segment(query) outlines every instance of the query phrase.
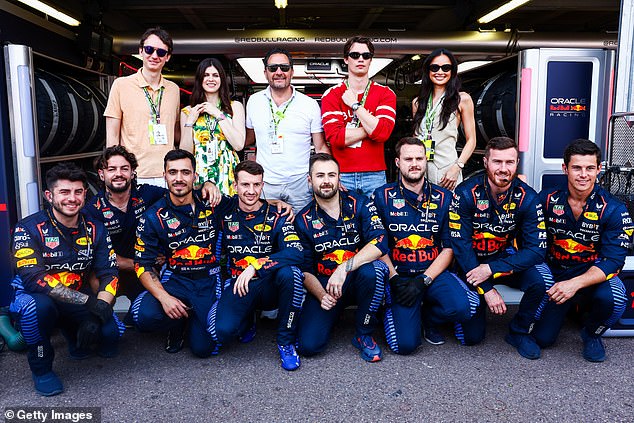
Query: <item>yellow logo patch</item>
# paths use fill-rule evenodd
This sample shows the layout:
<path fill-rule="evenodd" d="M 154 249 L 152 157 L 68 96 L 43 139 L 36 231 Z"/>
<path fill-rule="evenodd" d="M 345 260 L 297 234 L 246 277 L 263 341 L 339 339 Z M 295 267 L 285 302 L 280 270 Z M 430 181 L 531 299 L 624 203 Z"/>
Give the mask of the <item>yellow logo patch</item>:
<path fill-rule="evenodd" d="M 590 220 L 598 220 L 598 214 L 595 212 L 585 212 L 583 216 Z"/>
<path fill-rule="evenodd" d="M 88 238 L 86 237 L 81 237 L 76 240 L 76 244 L 83 246 L 89 245 L 88 244 Z"/>
<path fill-rule="evenodd" d="M 33 265 L 37 264 L 37 259 L 35 258 L 30 258 L 32 259 L 27 259 L 19 260 L 16 264 L 17 267 L 20 268 L 29 265 Z"/>
<path fill-rule="evenodd" d="M 14 256 L 17 258 L 23 258 L 28 256 L 34 253 L 34 250 L 29 248 L 23 248 L 18 250 L 17 250 Z"/>
<path fill-rule="evenodd" d="M 262 224 L 258 224 L 254 226 L 254 230 L 259 231 L 269 231 L 272 229 L 270 225 Z"/>

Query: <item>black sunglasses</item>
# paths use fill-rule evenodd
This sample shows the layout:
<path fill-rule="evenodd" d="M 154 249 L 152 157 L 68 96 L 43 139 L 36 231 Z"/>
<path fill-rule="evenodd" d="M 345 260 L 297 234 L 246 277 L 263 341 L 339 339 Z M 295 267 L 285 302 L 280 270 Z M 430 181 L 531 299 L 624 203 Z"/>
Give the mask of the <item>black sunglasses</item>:
<path fill-rule="evenodd" d="M 163 57 L 167 55 L 168 51 L 164 49 L 160 48 L 156 48 L 151 46 L 144 46 L 143 49 L 146 54 L 150 56 L 156 51 L 158 57 Z"/>
<path fill-rule="evenodd" d="M 429 66 L 429 70 L 432 72 L 438 72 L 441 68 L 443 72 L 448 72 L 452 70 L 452 65 L 450 64 L 446 64 L 440 65 L 436 64 L 432 64 Z"/>
<path fill-rule="evenodd" d="M 269 72 L 275 72 L 278 70 L 276 69 L 281 69 L 282 72 L 287 72 L 291 69 L 291 65 L 289 64 L 270 64 L 265 66 L 267 68 Z"/>
<path fill-rule="evenodd" d="M 358 52 L 350 52 L 346 55 L 349 57 L 355 60 L 360 59 L 358 58 L 363 57 L 364 60 L 368 60 L 372 58 L 373 57 L 373 53 L 369 52 L 360 53 Z"/>

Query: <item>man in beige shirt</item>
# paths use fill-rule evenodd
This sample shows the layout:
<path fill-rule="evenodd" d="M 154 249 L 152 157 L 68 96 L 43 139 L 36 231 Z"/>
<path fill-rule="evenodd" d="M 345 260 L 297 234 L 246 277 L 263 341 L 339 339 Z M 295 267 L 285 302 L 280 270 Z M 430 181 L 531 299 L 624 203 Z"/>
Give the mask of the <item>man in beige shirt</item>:
<path fill-rule="evenodd" d="M 180 139 L 179 122 L 180 95 L 178 85 L 165 79 L 161 74 L 163 67 L 170 59 L 174 44 L 168 33 L 160 27 L 147 29 L 141 38 L 138 51 L 143 60 L 143 65 L 136 74 L 116 79 L 112 86 L 104 115 L 106 119 L 106 146 L 121 145 L 134 154 L 138 158 L 137 182 L 165 187 L 163 175 L 163 158 L 168 151 L 174 148 L 176 140 Z"/>

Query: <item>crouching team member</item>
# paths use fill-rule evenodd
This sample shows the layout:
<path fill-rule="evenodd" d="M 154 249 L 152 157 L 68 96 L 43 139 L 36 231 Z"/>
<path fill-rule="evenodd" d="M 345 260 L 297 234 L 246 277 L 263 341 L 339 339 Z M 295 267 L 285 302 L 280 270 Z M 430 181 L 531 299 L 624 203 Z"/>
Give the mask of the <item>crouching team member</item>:
<path fill-rule="evenodd" d="M 105 225 L 110 235 L 114 249 L 119 270 L 119 288 L 116 296 L 124 295 L 129 299 L 131 304 L 144 289 L 138 279 L 134 270 L 134 260 L 135 230 L 143 212 L 166 193 L 165 189 L 147 184 L 136 186 L 136 169 L 138 164 L 135 156 L 119 144 L 106 149 L 96 162 L 95 167 L 104 186 L 95 196 L 90 204 L 83 209 L 84 213 Z M 124 320 L 127 326 L 132 324 L 132 315 L 129 311 Z"/>
<path fill-rule="evenodd" d="M 372 203 L 363 195 L 339 191 L 339 165 L 331 155 L 319 153 L 310 158 L 309 178 L 315 197 L 298 215 L 295 225 L 304 250 L 303 267 L 306 287 L 309 293 L 305 303 L 299 325 L 299 350 L 304 355 L 314 355 L 324 350 L 333 327 L 339 316 L 347 305 L 357 304 L 355 333 L 352 344 L 360 350 L 361 357 L 366 361 L 375 362 L 381 360 L 382 352 L 371 335 L 377 324 L 377 311 L 384 298 L 385 286 L 389 271 L 386 265 L 378 259 L 388 252 L 385 231 Z"/>
<path fill-rule="evenodd" d="M 71 358 L 80 359 L 87 358 L 90 354 L 89 348 L 94 344 L 98 344 L 97 353 L 104 357 L 114 357 L 118 351 L 118 341 L 124 327 L 113 314 L 112 306 L 118 283 L 116 259 L 107 230 L 103 225 L 84 216 L 80 211 L 85 202 L 86 186 L 86 174 L 73 164 L 63 163 L 53 167 L 46 174 L 47 189 L 45 195 L 50 207 L 23 219 L 15 227 L 13 238 L 13 252 L 17 276 L 14 281 L 15 297 L 9 308 L 20 324 L 22 333 L 28 345 L 27 356 L 36 391 L 42 396 L 51 396 L 63 392 L 63 385 L 52 369 L 54 351 L 50 341 L 51 333 L 55 327 L 60 327 L 67 340 Z M 99 289 L 90 289 L 89 272 L 94 272 L 99 282 Z"/>
<path fill-rule="evenodd" d="M 379 215 L 387 231 L 390 254 L 382 258 L 390 269 L 390 287 L 386 296 L 387 309 L 384 318 L 384 323 L 388 345 L 396 354 L 411 354 L 421 343 L 421 329 L 423 326 L 425 339 L 430 343 L 436 345 L 444 343 L 443 337 L 436 329 L 436 325 L 446 322 L 465 322 L 474 315 L 479 305 L 479 296 L 454 274 L 446 271 L 453 258 L 449 234 L 448 215 L 452 192 L 431 183 L 425 178 L 426 162 L 425 147 L 422 141 L 413 136 L 400 139 L 395 147 L 396 163 L 401 176 L 399 181 L 387 184 L 375 190 L 373 198 Z M 423 312 L 421 315 L 421 300 L 423 304 Z"/>
<path fill-rule="evenodd" d="M 547 263 L 552 271 L 555 283 L 547 292 L 550 299 L 532 333 L 540 346 L 547 347 L 554 343 L 563 324 L 564 318 L 572 305 L 580 305 L 585 313 L 581 337 L 583 341 L 583 357 L 590 362 L 601 362 L 605 360 L 605 350 L 600 336 L 619 320 L 625 309 L 627 300 L 623 283 L 616 275 L 623 266 L 634 227 L 625 205 L 613 197 L 595 182 L 600 171 L 601 154 L 597 145 L 589 140 L 579 139 L 570 144 L 565 150 L 562 168 L 567 177 L 567 189 L 542 190 L 541 197 L 544 208 L 548 242 Z"/>
<path fill-rule="evenodd" d="M 193 190 L 195 175 L 195 157 L 185 150 L 172 150 L 164 156 L 164 173 L 169 192 L 145 212 L 139 222 L 135 247 L 135 269 L 140 281 L 147 290 L 139 295 L 132 308 L 134 320 L 140 330 L 169 330 L 166 351 L 172 353 L 178 352 L 183 347 L 185 332 L 189 334 L 190 349 L 198 357 L 209 357 L 217 346 L 207 330 L 207 316 L 213 304 L 219 296 L 221 288 L 220 278 L 219 255 L 216 249 L 219 227 L 219 215 L 222 211 L 203 202 Z M 160 255 L 166 256 L 167 270 L 171 272 L 168 279 L 162 284 L 154 268 Z"/>
<path fill-rule="evenodd" d="M 524 358 L 535 359 L 540 358 L 541 350 L 530 333 L 544 299 L 546 290 L 552 283 L 552 277 L 547 267 L 543 262 L 546 250 L 546 236 L 542 208 L 537 194 L 532 188 L 517 178 L 518 150 L 515 141 L 506 137 L 495 137 L 490 140 L 485 149 L 484 166 L 487 173 L 466 180 L 457 187 L 450 209 L 450 225 L 453 249 L 458 263 L 465 274 L 466 282 L 474 286 L 482 294 L 490 311 L 498 315 L 504 314 L 507 309 L 502 297 L 492 285 L 501 284 L 519 289 L 524 292 L 518 312 L 510 322 L 510 332 L 505 338 Z M 481 309 L 471 320 L 460 325 L 464 333 L 461 341 L 468 345 L 478 343 L 484 338 L 486 325 L 484 308 L 481 304 Z"/>
<path fill-rule="evenodd" d="M 304 299 L 303 276 L 299 267 L 303 257 L 301 244 L 292 224 L 269 204 L 259 199 L 263 188 L 263 167 L 254 161 L 247 160 L 240 163 L 235 168 L 237 196 L 232 197 L 231 205 L 224 213 L 222 223 L 223 245 L 226 249 L 231 278 L 225 282 L 225 288 L 219 301 L 210 311 L 208 331 L 216 341 L 224 345 L 237 337 L 251 322 L 255 309 L 279 309 L 279 319 L 277 341 L 282 367 L 287 370 L 296 370 L 300 365 L 300 359 L 295 349 L 297 324 Z"/>

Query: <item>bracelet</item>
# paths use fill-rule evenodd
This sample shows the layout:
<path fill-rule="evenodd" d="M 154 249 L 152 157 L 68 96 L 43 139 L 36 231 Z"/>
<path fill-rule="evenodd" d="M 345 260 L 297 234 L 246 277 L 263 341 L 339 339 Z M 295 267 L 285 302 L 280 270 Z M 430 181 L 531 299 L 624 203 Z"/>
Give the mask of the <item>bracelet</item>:
<path fill-rule="evenodd" d="M 352 270 L 354 259 L 354 257 L 351 257 L 350 259 L 346 261 L 345 271 L 348 272 L 350 272 Z"/>
<path fill-rule="evenodd" d="M 460 162 L 461 161 L 456 160 L 455 164 L 461 169 L 464 169 L 464 165 L 465 167 L 464 163 Z"/>
<path fill-rule="evenodd" d="M 184 127 L 193 127 L 194 124 L 192 123 L 186 123 L 185 122 Z"/>

